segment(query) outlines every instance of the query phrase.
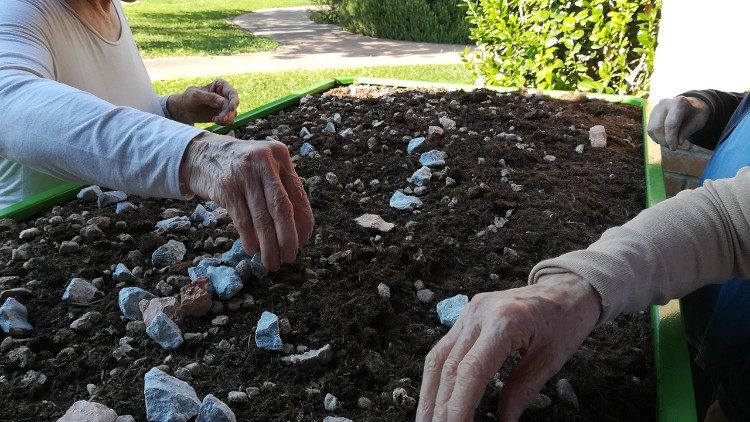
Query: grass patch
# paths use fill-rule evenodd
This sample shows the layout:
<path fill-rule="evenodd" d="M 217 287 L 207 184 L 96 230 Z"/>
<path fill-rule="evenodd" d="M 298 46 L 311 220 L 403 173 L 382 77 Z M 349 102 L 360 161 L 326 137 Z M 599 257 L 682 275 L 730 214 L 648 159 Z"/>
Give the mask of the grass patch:
<path fill-rule="evenodd" d="M 311 4 L 310 0 L 157 0 L 144 0 L 131 4 L 123 3 L 125 12 L 143 57 L 148 58 L 170 56 L 223 55 L 274 50 L 278 45 L 275 41 L 261 37 L 257 37 L 231 24 L 228 19 L 258 9 L 273 7 L 286 7 L 307 5 Z"/>
<path fill-rule="evenodd" d="M 272 73 L 250 73 L 222 76 L 227 80 L 237 89 L 241 100 L 239 111 L 243 112 L 247 111 L 319 81 L 336 77 L 349 76 L 375 77 L 466 84 L 473 84 L 474 76 L 461 64 L 455 65 L 388 66 L 359 68 L 320 70 L 303 70 Z M 154 82 L 155 90 L 161 95 L 170 94 L 184 91 L 187 87 L 192 85 L 196 86 L 205 85 L 213 81 L 212 77 L 181 79 Z"/>

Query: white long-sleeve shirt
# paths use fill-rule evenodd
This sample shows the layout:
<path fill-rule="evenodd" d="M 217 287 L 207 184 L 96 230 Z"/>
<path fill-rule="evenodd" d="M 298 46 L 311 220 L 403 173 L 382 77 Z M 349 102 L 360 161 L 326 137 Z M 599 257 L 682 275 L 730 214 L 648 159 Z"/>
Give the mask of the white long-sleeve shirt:
<path fill-rule="evenodd" d="M 179 180 L 179 166 L 187 145 L 202 130 L 164 118 L 163 100 L 155 94 L 119 2 L 113 1 L 122 26 L 119 40 L 114 43 L 103 38 L 77 15 L 64 0 L 2 0 L 0 7 L 0 209 L 57 184 L 62 180 L 101 185 L 141 195 L 174 198 L 182 197 Z"/>

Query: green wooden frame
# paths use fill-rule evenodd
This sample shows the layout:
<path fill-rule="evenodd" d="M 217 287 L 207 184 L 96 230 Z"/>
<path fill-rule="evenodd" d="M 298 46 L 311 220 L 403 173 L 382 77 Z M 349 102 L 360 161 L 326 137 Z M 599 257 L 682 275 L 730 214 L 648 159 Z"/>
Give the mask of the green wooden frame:
<path fill-rule="evenodd" d="M 682 320 L 679 309 L 679 303 L 675 300 L 664 306 L 654 306 L 651 310 L 654 334 L 655 364 L 657 380 L 657 401 L 658 417 L 661 422 L 697 422 L 691 370 Z M 314 95 L 341 86 L 356 84 L 377 85 L 412 88 L 441 88 L 449 90 L 474 90 L 476 86 L 373 78 L 344 77 L 322 81 L 252 110 L 238 116 L 234 124 L 229 126 L 211 126 L 208 130 L 223 135 L 235 128 L 239 128 L 258 118 L 262 118 L 299 103 L 300 99 L 307 95 Z M 591 98 L 636 105 L 643 109 L 645 176 L 648 207 L 666 199 L 661 162 L 660 148 L 646 134 L 647 102 L 641 98 L 629 96 L 587 94 Z M 62 183 L 56 187 L 0 210 L 0 218 L 11 218 L 17 220 L 24 220 L 52 207 L 72 200 L 83 186 L 73 183 Z M 542 91 L 543 94 L 558 97 L 571 94 L 566 91 Z M 491 88 L 503 92 L 512 92 L 516 88 Z"/>

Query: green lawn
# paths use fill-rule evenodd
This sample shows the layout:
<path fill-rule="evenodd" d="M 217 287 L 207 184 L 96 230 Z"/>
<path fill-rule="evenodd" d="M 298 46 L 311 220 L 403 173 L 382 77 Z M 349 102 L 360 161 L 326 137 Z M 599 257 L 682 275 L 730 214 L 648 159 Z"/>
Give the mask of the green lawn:
<path fill-rule="evenodd" d="M 390 66 L 342 69 L 320 70 L 306 70 L 271 73 L 251 73 L 223 76 L 239 91 L 241 102 L 239 109 L 243 112 L 269 102 L 304 87 L 324 79 L 346 76 L 361 76 L 468 84 L 473 84 L 474 78 L 470 72 L 462 65 L 422 65 L 418 66 Z M 161 95 L 181 92 L 187 87 L 193 85 L 197 86 L 209 84 L 213 80 L 210 78 L 182 79 L 155 82 L 156 91 Z"/>
<path fill-rule="evenodd" d="M 277 45 L 275 41 L 265 38 L 253 36 L 230 23 L 227 19 L 255 10 L 264 8 L 309 5 L 311 0 L 142 0 L 132 4 L 123 3 L 126 14 L 143 57 L 147 58 L 169 56 L 220 55 L 273 50 Z"/>

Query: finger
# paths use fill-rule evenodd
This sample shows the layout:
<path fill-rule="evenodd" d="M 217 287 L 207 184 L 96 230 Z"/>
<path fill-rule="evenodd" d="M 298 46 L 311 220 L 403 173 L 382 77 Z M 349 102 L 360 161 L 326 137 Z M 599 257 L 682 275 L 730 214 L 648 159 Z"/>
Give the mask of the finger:
<path fill-rule="evenodd" d="M 529 351 L 520 361 L 512 371 L 509 379 L 503 386 L 500 399 L 498 413 L 501 421 L 516 421 L 522 414 L 536 399 L 545 382 L 557 373 L 563 365 L 564 360 L 560 360 L 560 354 L 547 350 L 542 346 Z"/>
<path fill-rule="evenodd" d="M 456 323 L 449 332 L 434 346 L 425 359 L 423 374 L 416 419 L 417 422 L 429 422 L 433 420 L 433 414 L 436 396 L 440 383 L 440 378 L 444 362 L 452 349 L 460 332 L 460 327 Z"/>
<path fill-rule="evenodd" d="M 260 251 L 260 246 L 253 222 L 252 218 L 246 205 L 246 201 L 244 199 L 240 201 L 233 201 L 226 205 L 227 210 L 231 216 L 234 224 L 237 229 L 244 248 L 248 254 L 253 254 L 256 252 Z"/>
<path fill-rule="evenodd" d="M 270 271 L 277 271 L 281 265 L 281 260 L 279 254 L 279 247 L 276 235 L 276 230 L 274 220 L 268 210 L 264 190 L 262 179 L 265 175 L 258 175 L 249 179 L 252 183 L 246 188 L 247 196 L 247 205 L 249 209 L 258 239 L 262 256 L 263 265 Z"/>
<path fill-rule="evenodd" d="M 462 326 L 461 333 L 445 361 L 442 369 L 439 388 L 436 395 L 433 419 L 436 421 L 444 421 L 448 420 L 448 410 L 447 406 L 454 391 L 454 388 L 461 362 L 470 349 L 473 347 L 480 333 L 480 326 L 473 325 L 472 327 Z"/>
<path fill-rule="evenodd" d="M 459 365 L 453 393 L 447 405 L 448 421 L 473 421 L 474 412 L 479 403 L 489 381 L 513 351 L 507 328 L 499 330 L 483 330 L 473 346 L 466 354 Z"/>
<path fill-rule="evenodd" d="M 190 91 L 190 95 L 200 104 L 208 106 L 218 110 L 222 108 L 224 104 L 225 100 L 223 97 L 215 93 L 200 89 L 194 89 Z"/>
<path fill-rule="evenodd" d="M 676 150 L 680 142 L 679 134 L 685 115 L 686 107 L 679 105 L 670 109 L 665 119 L 664 126 L 664 135 L 666 143 L 668 144 L 671 150 Z"/>
<path fill-rule="evenodd" d="M 239 97 L 238 93 L 234 87 L 228 82 L 222 79 L 217 79 L 211 84 L 210 91 L 214 93 L 219 94 L 227 100 L 226 104 L 227 110 L 232 110 L 237 108 L 239 104 Z"/>
<path fill-rule="evenodd" d="M 282 143 L 280 146 L 274 148 L 277 161 L 280 165 L 279 174 L 282 183 L 292 205 L 295 225 L 297 232 L 298 246 L 305 246 L 308 242 L 312 234 L 314 226 L 314 218 L 308 198 L 303 185 L 295 170 L 287 149 Z"/>
<path fill-rule="evenodd" d="M 667 110 L 662 100 L 654 109 L 649 117 L 648 130 L 648 134 L 653 140 L 662 145 L 666 146 L 664 135 L 664 122 Z"/>
<path fill-rule="evenodd" d="M 292 204 L 282 183 L 277 173 L 274 178 L 266 178 L 263 182 L 264 195 L 266 200 L 266 207 L 270 214 L 273 220 L 277 239 L 280 258 L 282 262 L 293 262 L 297 254 L 299 242 L 294 221 L 294 214 Z"/>

